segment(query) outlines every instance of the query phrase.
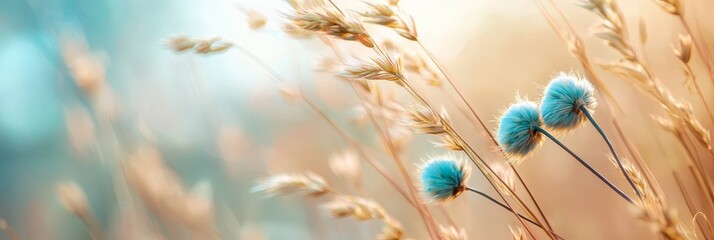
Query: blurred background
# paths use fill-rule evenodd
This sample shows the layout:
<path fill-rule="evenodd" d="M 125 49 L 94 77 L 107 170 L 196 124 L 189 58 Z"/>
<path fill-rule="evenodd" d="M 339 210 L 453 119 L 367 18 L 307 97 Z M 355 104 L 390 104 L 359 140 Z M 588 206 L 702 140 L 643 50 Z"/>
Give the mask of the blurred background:
<path fill-rule="evenodd" d="M 292 9 L 284 0 L 147 1 L 135 0 L 3 0 L 0 4 L 0 215 L 21 239 L 90 239 L 91 228 L 112 239 L 203 239 L 190 233 L 196 229 L 215 228 L 222 239 L 371 239 L 381 231 L 381 223 L 331 218 L 319 207 L 323 200 L 298 195 L 270 198 L 251 192 L 257 180 L 273 174 L 315 172 L 343 193 L 363 195 L 378 202 L 403 225 L 408 238 L 429 238 L 416 212 L 372 169 L 361 162 L 360 190 L 331 170 L 329 160 L 349 146 L 316 114 L 300 102 L 287 99 L 270 74 L 246 54 L 233 50 L 207 55 L 174 52 L 165 45 L 168 38 L 182 35 L 200 38 L 220 37 L 248 50 L 297 87 L 352 136 L 380 154 L 378 158 L 399 180 L 395 164 L 389 159 L 371 125 L 357 125 L 359 100 L 347 84 L 333 75 L 316 70 L 335 55 L 318 38 L 296 39 L 283 32 L 284 15 Z M 513 102 L 517 93 L 536 100 L 550 77 L 560 71 L 581 73 L 581 65 L 547 23 L 532 0 L 483 1 L 460 0 L 402 0 L 402 9 L 413 15 L 422 42 L 449 71 L 464 94 L 493 130 L 500 111 Z M 550 141 L 539 152 L 517 167 L 558 233 L 568 239 L 648 239 L 657 237 L 648 228 L 633 218 L 632 209 Z M 602 106 L 595 115 L 609 133 L 616 133 L 610 122 L 616 117 L 657 177 L 681 219 L 687 222 L 692 217 L 672 179 L 672 171 L 681 169 L 685 154 L 675 138 L 650 119 L 652 114 L 663 115 L 661 107 L 624 80 L 599 69 L 601 75 L 621 104 L 624 112 L 612 114 Z M 682 73 L 671 47 L 683 30 L 678 21 L 649 0 L 619 1 L 628 23 L 634 30 L 642 20 L 647 26 L 649 63 L 674 95 L 691 103 L 706 129 L 713 129 L 700 102 L 684 87 Z M 509 225 L 519 225 L 511 214 L 472 194 L 466 194 L 444 208 L 472 239 L 510 239 Z M 628 185 L 606 158 L 607 148 L 594 129 L 588 125 L 560 138 L 623 189 Z M 612 62 L 618 55 L 589 34 L 598 17 L 574 4 L 573 0 L 555 1 L 582 36 L 593 61 Z M 491 161 L 502 164 L 502 160 L 479 126 L 471 126 L 442 93 L 420 82 L 419 89 L 450 112 L 456 125 L 466 132 L 471 143 Z M 408 145 L 406 158 L 411 171 L 428 156 L 446 152 L 432 145 L 433 138 L 415 134 Z M 687 1 L 687 13 L 697 17 L 705 40 L 714 39 L 714 22 L 706 16 L 714 1 Z M 165 221 L 162 211 L 151 211 L 152 204 L 185 207 L 187 221 Z M 380 41 L 390 39 L 418 52 L 417 48 L 388 30 L 368 25 Z M 147 199 L 155 196 L 140 191 L 175 188 L 172 193 L 187 200 Z M 495 194 L 482 176 L 474 174 L 469 185 Z M 364 9 L 363 2 L 344 0 L 335 3 L 348 9 Z M 343 51 L 367 57 L 370 52 L 348 43 Z M 706 99 L 712 99 L 712 85 L 704 76 L 700 81 Z M 144 166 L 125 163 L 131 158 L 148 158 Z M 410 97 L 393 88 L 404 104 Z M 705 76 L 704 67 L 697 67 L 694 73 Z M 83 208 L 82 194 L 86 195 L 87 210 Z M 693 65 L 699 66 L 699 58 L 693 57 Z M 615 143 L 624 151 L 621 140 Z"/>

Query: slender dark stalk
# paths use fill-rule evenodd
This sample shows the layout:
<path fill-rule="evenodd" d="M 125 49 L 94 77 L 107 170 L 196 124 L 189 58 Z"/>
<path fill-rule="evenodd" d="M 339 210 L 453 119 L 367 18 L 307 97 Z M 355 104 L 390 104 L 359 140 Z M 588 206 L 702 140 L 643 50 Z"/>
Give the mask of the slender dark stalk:
<path fill-rule="evenodd" d="M 434 64 L 444 77 L 460 99 L 467 107 L 472 114 L 494 144 L 494 146 L 499 146 L 493 135 L 489 129 L 479 115 L 472 106 L 466 99 L 449 75 L 446 71 L 436 59 L 430 51 L 423 45 L 421 41 L 417 39 L 416 41 L 420 47 Z M 516 175 L 519 181 L 524 188 L 528 194 L 545 223 L 545 224 L 552 233 L 553 229 L 550 224 L 547 218 L 543 212 L 540 206 L 536 200 L 530 189 L 521 177 L 516 168 L 509 164 L 509 166 Z M 461 112 L 471 120 L 470 115 L 466 114 L 464 110 L 458 105 L 454 103 Z M 453 103 L 453 98 L 450 98 L 452 101 Z"/>
<path fill-rule="evenodd" d="M 633 181 L 625 169 L 616 151 L 615 150 L 613 145 L 607 136 L 602 129 L 597 123 L 584 105 L 580 105 L 579 109 L 582 111 L 585 116 L 586 116 L 593 126 L 599 133 L 608 146 L 622 173 L 625 177 L 639 198 L 642 199 L 642 195 L 641 194 L 635 185 Z"/>
<path fill-rule="evenodd" d="M 480 191 L 467 187 L 466 189 L 477 194 L 487 199 L 505 209 L 513 213 L 515 213 L 521 218 L 529 222 L 534 225 L 547 231 L 551 231 L 544 227 L 540 224 L 524 216 L 519 213 L 517 213 L 511 208 L 502 203 L 488 195 Z M 559 239 L 564 240 L 562 237 L 552 232 L 551 233 L 556 236 L 555 237 Z"/>
<path fill-rule="evenodd" d="M 558 145 L 572 156 L 577 160 L 592 173 L 597 176 L 600 180 L 621 196 L 625 200 L 632 204 L 635 204 L 635 202 L 623 192 L 608 180 L 601 174 L 571 150 L 567 147 L 551 134 L 545 130 L 537 126 L 534 127 L 534 128 L 545 135 Z"/>

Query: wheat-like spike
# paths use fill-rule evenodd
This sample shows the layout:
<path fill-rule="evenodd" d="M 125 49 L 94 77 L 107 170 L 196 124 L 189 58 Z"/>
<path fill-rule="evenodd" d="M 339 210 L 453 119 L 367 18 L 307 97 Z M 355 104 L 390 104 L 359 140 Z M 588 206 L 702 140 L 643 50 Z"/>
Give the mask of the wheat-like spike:
<path fill-rule="evenodd" d="M 463 151 L 464 147 L 456 140 L 450 135 L 444 135 L 440 137 L 441 141 L 441 142 L 434 143 L 436 146 L 444 148 L 449 150 L 456 151 Z"/>
<path fill-rule="evenodd" d="M 609 0 L 605 1 L 601 0 L 585 0 L 579 5 L 599 15 L 603 22 L 596 29 L 595 35 L 605 41 L 605 44 L 618 51 L 623 57 L 615 63 L 601 64 L 602 67 L 619 75 L 626 79 L 633 80 L 640 88 L 640 89 L 654 97 L 669 114 L 675 119 L 679 119 L 678 124 L 683 124 L 688 131 L 693 134 L 699 143 L 707 149 L 711 149 L 711 142 L 709 131 L 702 126 L 694 114 L 690 104 L 685 104 L 673 97 L 670 92 L 661 85 L 639 57 L 635 53 L 635 49 L 627 38 L 627 33 L 621 11 L 613 0 Z M 680 53 L 683 59 L 688 59 L 690 54 L 683 49 Z M 685 39 L 680 39 L 685 46 L 688 44 Z"/>
<path fill-rule="evenodd" d="M 368 47 L 374 47 L 372 40 L 362 25 L 360 21 L 348 15 L 345 15 L 333 8 L 331 8 L 322 3 L 312 7 L 304 7 L 296 10 L 291 14 L 287 15 L 287 17 L 295 27 L 309 31 L 318 32 L 328 35 L 334 36 L 341 39 L 349 41 L 357 41 Z"/>
<path fill-rule="evenodd" d="M 638 191 L 642 193 L 642 197 L 637 203 L 637 205 L 639 212 L 638 218 L 652 225 L 665 239 L 674 240 L 680 240 L 687 239 L 682 226 L 676 218 L 666 207 L 663 201 L 653 190 L 648 184 L 643 175 L 638 168 L 625 158 L 622 158 L 621 161 L 626 173 L 632 180 Z M 607 156 L 613 165 L 618 166 L 618 164 L 612 156 Z M 658 119 L 662 120 L 666 119 Z"/>
<path fill-rule="evenodd" d="M 665 11 L 673 15 L 679 15 L 682 13 L 681 6 L 681 2 L 678 0 L 655 0 L 656 3 Z"/>
<path fill-rule="evenodd" d="M 404 239 L 405 234 L 404 231 L 399 223 L 392 220 L 384 221 L 385 225 L 382 231 L 377 237 L 378 240 L 399 240 Z"/>
<path fill-rule="evenodd" d="M 398 4 L 380 4 L 366 3 L 370 8 L 370 10 L 360 14 L 366 19 L 365 22 L 384 26 L 392 29 L 405 39 L 416 41 L 417 37 L 416 26 L 411 16 L 398 10 Z"/>
<path fill-rule="evenodd" d="M 404 235 L 404 232 L 400 224 L 387 214 L 385 210 L 376 202 L 362 198 L 350 196 L 338 196 L 338 197 L 324 205 L 324 207 L 331 216 L 339 218 L 350 217 L 360 221 L 373 220 L 381 220 L 385 225 L 382 233 L 378 237 L 378 239 L 393 240 L 402 239 Z"/>
<path fill-rule="evenodd" d="M 435 135 L 447 133 L 447 132 L 442 123 L 442 119 L 433 111 L 424 105 L 413 103 L 408 111 L 409 119 L 405 124 L 405 125 L 418 132 L 428 134 Z M 453 142 L 453 139 L 449 140 Z"/>
<path fill-rule="evenodd" d="M 357 80 L 360 79 L 393 81 L 401 84 L 403 77 L 403 73 L 401 61 L 398 57 L 395 61 L 394 59 L 385 57 L 372 58 L 369 62 L 352 59 L 343 64 L 342 68 L 338 73 L 338 75 Z"/>
<path fill-rule="evenodd" d="M 271 196 L 284 195 L 294 193 L 303 192 L 309 196 L 320 196 L 330 192 L 329 187 L 324 179 L 319 175 L 312 173 L 307 173 L 305 174 L 297 174 L 291 175 L 285 174 L 272 176 L 252 188 L 252 192 L 260 192 Z"/>
<path fill-rule="evenodd" d="M 460 229 L 453 226 L 448 226 L 440 225 L 439 228 L 439 232 L 441 237 L 446 240 L 468 240 L 465 229 L 461 228 Z"/>
<path fill-rule="evenodd" d="M 692 43 L 692 39 L 690 35 L 686 34 L 680 34 L 678 38 L 678 42 L 676 47 L 674 46 L 672 47 L 675 55 L 678 59 L 684 63 L 689 63 L 689 61 L 691 57 Z"/>
<path fill-rule="evenodd" d="M 197 39 L 185 36 L 176 36 L 170 38 L 165 41 L 165 43 L 168 47 L 177 52 L 183 52 L 192 51 L 199 54 L 209 54 L 222 52 L 232 47 L 233 43 L 229 41 L 223 40 L 219 37 L 214 37 L 206 39 Z"/>

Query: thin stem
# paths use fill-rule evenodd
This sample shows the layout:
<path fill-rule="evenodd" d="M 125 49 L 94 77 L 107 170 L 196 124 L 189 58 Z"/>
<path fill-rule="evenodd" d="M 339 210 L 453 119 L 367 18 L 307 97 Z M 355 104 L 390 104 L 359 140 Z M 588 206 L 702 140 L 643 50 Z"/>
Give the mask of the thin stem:
<path fill-rule="evenodd" d="M 635 202 L 623 192 L 608 180 L 596 170 L 571 150 L 563 144 L 555 137 L 545 130 L 537 126 L 534 127 L 534 128 L 545 135 L 558 145 L 572 156 L 577 160 L 592 173 L 597 176 L 600 180 L 621 196 L 623 199 L 627 200 L 630 204 L 635 204 Z"/>
<path fill-rule="evenodd" d="M 622 173 L 625 177 L 635 192 L 639 199 L 643 199 L 641 194 L 635 185 L 633 181 L 625 169 L 616 151 L 615 150 L 613 145 L 605 133 L 602 129 L 597 123 L 589 112 L 589 111 L 583 104 L 579 108 L 592 124 L 593 126 L 599 133 L 608 146 Z"/>
<path fill-rule="evenodd" d="M 505 209 L 511 212 L 516 214 L 521 218 L 529 222 L 534 225 L 547 231 L 551 231 L 542 226 L 542 225 L 526 217 L 519 213 L 517 213 L 511 208 L 500 202 L 487 194 L 472 188 L 468 187 L 466 189 L 479 195 L 487 199 Z M 565 239 L 552 232 L 550 233 L 554 234 L 558 239 Z"/>
<path fill-rule="evenodd" d="M 391 184 L 407 201 L 411 205 L 416 207 L 416 203 L 415 199 L 409 197 L 409 196 L 390 175 L 387 170 L 354 139 L 351 137 L 314 104 L 300 93 L 299 94 L 300 100 L 302 100 L 306 105 L 323 119 L 349 144 L 360 153 L 368 163 L 371 166 Z M 288 86 L 288 82 L 270 67 L 257 56 L 245 48 L 235 43 L 234 48 L 240 51 L 263 68 L 265 70 L 269 72 L 273 78 L 283 85 Z M 299 89 L 295 89 L 299 91 Z"/>
<path fill-rule="evenodd" d="M 497 179 L 501 184 L 506 185 L 506 184 L 492 169 L 483 159 L 483 158 L 474 151 L 459 134 L 459 133 L 452 128 L 450 124 L 441 117 L 441 115 L 436 114 L 440 119 L 445 129 L 451 135 L 465 147 L 464 151 L 469 158 L 488 181 L 491 186 L 496 190 L 500 197 L 505 203 L 505 204 L 510 206 L 506 199 L 496 186 L 496 184 L 493 179 Z M 408 92 L 422 104 L 432 111 L 434 108 L 420 95 L 413 88 L 405 79 L 401 79 L 404 87 Z M 519 206 L 538 221 L 535 215 L 515 193 L 512 189 L 508 188 L 509 192 L 516 200 Z M 527 225 L 523 221 L 523 220 L 514 213 L 516 218 L 524 227 L 529 234 L 535 239 L 535 236 Z M 554 238 L 550 233 L 546 231 L 549 237 Z"/>
<path fill-rule="evenodd" d="M 417 39 L 416 42 L 434 64 L 447 81 L 450 86 L 457 94 L 460 99 L 467 107 L 472 114 L 494 144 L 494 146 L 499 146 L 493 135 L 489 129 L 484 122 L 464 96 L 446 71 L 436 59 L 430 51 L 423 45 L 421 41 Z M 543 219 L 546 225 L 550 231 L 554 231 L 553 230 L 548 220 L 542 210 L 529 188 L 521 177 L 516 168 L 511 165 L 509 165 L 512 170 L 517 176 L 519 181 L 526 191 L 534 204 L 539 213 Z M 457 105 L 458 109 L 468 117 L 469 115 L 464 113 L 461 107 Z"/>

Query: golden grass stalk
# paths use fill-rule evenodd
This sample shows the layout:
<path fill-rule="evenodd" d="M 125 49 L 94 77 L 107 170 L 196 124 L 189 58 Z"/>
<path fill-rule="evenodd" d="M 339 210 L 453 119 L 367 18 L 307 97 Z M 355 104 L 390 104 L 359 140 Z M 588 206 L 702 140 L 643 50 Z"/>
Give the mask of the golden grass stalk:
<path fill-rule="evenodd" d="M 375 157 L 366 150 L 363 145 L 350 136 L 338 125 L 331 119 L 310 100 L 300 93 L 299 89 L 290 87 L 287 81 L 253 53 L 244 48 L 239 45 L 235 45 L 234 48 L 240 51 L 244 54 L 249 57 L 263 68 L 270 73 L 273 78 L 280 84 L 281 93 L 288 92 L 290 97 L 298 98 L 320 117 L 327 122 L 329 126 L 335 130 L 350 146 L 358 152 L 363 159 L 388 181 L 389 184 L 413 206 L 417 206 L 416 198 L 410 197 L 391 176 L 386 169 L 375 158 Z"/>
<path fill-rule="evenodd" d="M 402 77 L 402 71 L 401 64 L 398 59 L 395 61 L 390 58 L 382 58 L 383 54 L 378 58 L 373 58 L 371 63 L 355 62 L 347 65 L 346 69 L 367 69 L 367 72 L 377 72 L 387 77 L 385 80 L 391 80 L 395 77 Z M 370 115 L 375 127 L 379 133 L 389 152 L 395 162 L 402 177 L 407 184 L 411 198 L 418 199 L 416 189 L 411 177 L 404 164 L 390 135 L 380 127 L 380 123 L 374 118 Z M 429 210 L 422 203 L 417 201 L 415 205 L 427 228 L 430 235 L 433 239 L 438 237 L 434 220 Z M 345 77 L 362 78 L 359 76 L 375 76 L 377 75 L 365 74 L 359 71 L 343 71 L 339 72 Z M 381 48 L 374 45 L 374 40 L 367 35 L 366 39 L 370 44 L 364 46 L 371 47 L 376 47 L 375 51 L 382 52 Z M 342 13 L 334 3 L 329 1 L 338 12 Z M 374 71 L 374 66 L 380 67 L 381 71 Z"/>
<path fill-rule="evenodd" d="M 254 192 L 260 192 L 272 196 L 283 195 L 298 192 L 305 192 L 307 197 L 323 197 L 330 193 L 335 197 L 327 203 L 323 204 L 323 208 L 332 216 L 336 218 L 350 217 L 360 221 L 370 220 L 374 219 L 382 221 L 385 225 L 383 232 L 376 238 L 385 240 L 390 239 L 396 240 L 404 238 L 404 232 L 400 224 L 385 211 L 377 202 L 363 198 L 345 195 L 328 188 L 327 184 L 321 176 L 313 173 L 305 173 L 307 174 L 281 175 L 273 175 L 252 188 Z"/>
<path fill-rule="evenodd" d="M 679 240 L 688 239 L 684 228 L 681 224 L 667 207 L 663 199 L 649 185 L 641 171 L 627 159 L 623 157 L 622 162 L 625 172 L 632 180 L 637 189 L 642 195 L 636 205 L 639 211 L 638 216 L 639 219 L 651 225 L 653 229 L 660 234 L 663 238 L 673 240 Z M 612 157 L 608 156 L 611 163 L 617 166 L 616 160 Z"/>
<path fill-rule="evenodd" d="M 376 58 L 372 58 L 370 62 L 361 61 L 355 60 L 345 63 L 341 71 L 337 73 L 351 79 L 385 80 L 388 81 L 399 81 L 402 77 L 402 68 L 399 60 L 393 61 L 390 59 Z"/>
<path fill-rule="evenodd" d="M 252 188 L 252 192 L 260 192 L 270 196 L 274 196 L 298 193 L 303 193 L 308 196 L 317 197 L 323 195 L 331 191 L 323 178 L 313 173 L 307 173 L 305 174 L 285 174 L 272 176 L 261 183 Z"/>
<path fill-rule="evenodd" d="M 684 27 L 687 33 L 687 35 L 692 36 L 694 35 L 692 28 L 684 15 L 684 8 L 683 3 L 679 0 L 655 0 L 656 3 L 666 12 L 677 17 L 680 22 Z M 704 64 L 711 81 L 714 82 L 714 62 L 713 62 L 707 45 L 705 39 L 698 39 L 694 38 L 690 40 L 694 43 L 694 44 L 697 51 Z"/>
<path fill-rule="evenodd" d="M 377 238 L 385 240 L 390 239 L 402 239 L 404 236 L 404 232 L 400 224 L 390 216 L 387 213 L 378 203 L 367 199 L 350 196 L 339 196 L 331 201 L 323 205 L 324 207 L 331 216 L 338 218 L 351 217 L 357 220 L 362 221 L 370 220 L 374 219 L 382 221 L 385 225 L 384 229 Z"/>
<path fill-rule="evenodd" d="M 711 142 L 709 131 L 702 126 L 694 114 L 691 105 L 684 103 L 672 96 L 670 92 L 662 86 L 648 67 L 646 66 L 645 61 L 638 53 L 627 37 L 627 29 L 621 12 L 614 1 L 605 1 L 591 0 L 581 2 L 580 6 L 597 14 L 603 22 L 596 28 L 595 36 L 603 40 L 606 44 L 620 53 L 623 57 L 614 63 L 608 63 L 600 64 L 603 68 L 619 75 L 624 78 L 632 81 L 643 91 L 656 99 L 667 112 L 675 119 L 681 119 L 678 124 L 683 124 L 704 148 L 711 150 Z"/>
<path fill-rule="evenodd" d="M 420 47 L 427 55 L 432 62 L 446 79 L 450 86 L 455 91 L 457 95 L 470 111 L 470 115 L 458 104 L 450 96 L 449 98 L 466 117 L 474 124 L 476 124 L 471 117 L 472 115 L 488 135 L 496 147 L 498 145 L 493 135 L 486 126 L 480 117 L 449 76 L 445 70 L 427 48 L 417 39 L 416 28 L 413 19 L 409 16 L 411 28 L 401 28 L 394 26 L 384 25 L 392 28 L 396 31 L 403 37 L 417 42 Z M 428 67 L 421 58 L 411 59 L 407 58 L 407 63 L 419 63 L 414 66 L 417 70 L 422 70 L 428 74 L 427 78 L 429 85 L 436 86 L 441 86 L 441 82 L 435 72 Z M 511 168 L 519 180 L 546 223 L 547 227 L 552 230 L 538 203 L 528 187 L 518 173 L 518 172 L 512 165 Z M 460 143 L 452 137 L 444 137 L 441 144 L 436 145 L 457 151 L 464 150 Z M 390 1 L 390 6 L 399 10 L 398 1 Z M 604 93 L 610 97 L 609 91 L 605 88 L 603 84 L 600 84 Z M 403 34 L 409 30 L 411 34 L 407 36 Z M 385 47 L 389 48 L 391 44 L 387 44 Z M 596 82 L 600 82 L 599 79 L 595 79 Z M 383 11 L 382 12 L 387 13 L 390 11 Z M 408 69 L 411 66 L 407 65 Z"/>
<path fill-rule="evenodd" d="M 345 15 L 338 11 L 327 6 L 323 3 L 319 3 L 314 6 L 306 7 L 296 8 L 293 13 L 287 15 L 287 19 L 291 20 L 291 24 L 298 28 L 310 31 L 323 33 L 329 35 L 348 41 L 357 41 L 367 47 L 373 47 L 373 44 L 361 23 L 353 17 Z"/>
<path fill-rule="evenodd" d="M 436 122 L 431 122 L 431 124 L 440 123 L 444 130 L 444 134 L 451 136 L 458 144 L 465 147 L 464 151 L 489 181 L 496 190 L 499 190 L 496 183 L 500 182 L 505 185 L 506 183 L 498 176 L 494 172 L 491 168 L 465 141 L 451 125 L 447 120 L 446 116 L 441 114 L 437 114 L 433 107 L 419 94 L 418 94 L 406 80 L 403 74 L 394 74 L 402 77 L 396 82 L 411 94 L 417 101 L 423 107 L 419 108 L 429 112 L 423 113 L 423 117 L 419 117 L 422 121 L 439 120 Z M 512 189 L 508 189 L 510 193 L 516 200 L 519 205 L 523 209 L 542 226 L 545 226 L 540 221 L 520 198 L 514 193 Z M 381 51 L 378 51 L 379 57 L 383 61 L 392 61 L 389 55 L 385 54 Z M 525 228 L 533 235 L 528 227 L 518 215 L 514 212 L 515 215 Z M 509 203 L 505 199 L 500 191 L 498 191 L 499 196 L 505 201 L 506 205 L 510 207 Z M 556 237 L 549 231 L 545 231 L 553 240 Z"/>
<path fill-rule="evenodd" d="M 406 39 L 414 41 L 417 40 L 417 31 L 412 17 L 405 13 L 401 12 L 398 8 L 398 3 L 393 2 L 388 4 L 383 4 L 365 3 L 371 8 L 367 11 L 360 13 L 361 16 L 365 18 L 365 22 L 384 26 L 392 29 L 399 35 Z"/>
<path fill-rule="evenodd" d="M 685 76 L 685 85 L 691 90 L 695 90 L 700 100 L 704 106 L 707 112 L 712 125 L 714 126 L 714 115 L 711 110 L 707 101 L 704 97 L 704 95 L 698 83 L 696 76 L 693 71 L 691 67 L 689 62 L 691 58 L 692 48 L 692 39 L 691 35 L 685 34 L 687 35 L 679 34 L 677 45 L 672 46 L 674 54 L 680 62 Z"/>

